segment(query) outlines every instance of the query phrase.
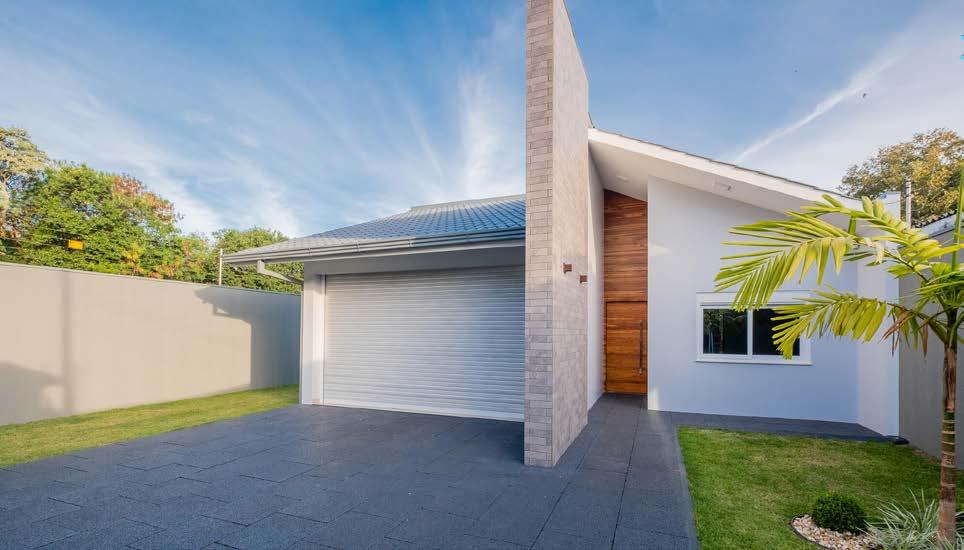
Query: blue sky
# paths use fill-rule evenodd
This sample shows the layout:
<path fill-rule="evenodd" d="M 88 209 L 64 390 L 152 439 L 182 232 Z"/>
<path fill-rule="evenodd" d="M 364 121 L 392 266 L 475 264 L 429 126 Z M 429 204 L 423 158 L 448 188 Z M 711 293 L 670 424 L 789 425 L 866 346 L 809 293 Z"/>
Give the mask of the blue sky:
<path fill-rule="evenodd" d="M 53 157 L 132 174 L 175 203 L 187 230 L 207 232 L 222 227 L 267 226 L 294 237 L 390 214 L 416 204 L 514 193 L 523 191 L 524 1 L 514 0 L 376 2 L 355 0 L 316 2 L 61 2 L 13 0 L 0 15 L 0 71 L 11 78 L 0 87 L 0 124 L 24 126 Z M 568 1 L 590 81 L 591 115 L 597 127 L 833 188 L 847 166 L 919 131 L 942 125 L 964 133 L 964 40 L 964 11 L 958 2 L 806 1 Z"/>

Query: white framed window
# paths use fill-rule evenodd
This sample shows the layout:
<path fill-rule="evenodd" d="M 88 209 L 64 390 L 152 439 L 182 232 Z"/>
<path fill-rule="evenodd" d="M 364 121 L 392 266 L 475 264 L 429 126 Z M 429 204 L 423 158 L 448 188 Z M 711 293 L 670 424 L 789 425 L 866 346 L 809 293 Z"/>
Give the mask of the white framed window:
<path fill-rule="evenodd" d="M 784 359 L 772 341 L 772 328 L 781 323 L 772 319 L 777 315 L 773 308 L 777 306 L 794 303 L 796 299 L 807 294 L 795 292 L 777 292 L 766 307 L 737 312 L 730 307 L 735 293 L 697 293 L 697 362 L 811 365 L 810 339 L 800 338 L 794 345 L 793 358 Z"/>

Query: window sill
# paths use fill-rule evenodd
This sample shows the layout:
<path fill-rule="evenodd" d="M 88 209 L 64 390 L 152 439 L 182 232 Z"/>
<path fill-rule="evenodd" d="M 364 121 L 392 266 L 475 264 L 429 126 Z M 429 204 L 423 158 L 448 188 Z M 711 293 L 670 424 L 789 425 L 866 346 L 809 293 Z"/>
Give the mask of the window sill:
<path fill-rule="evenodd" d="M 774 365 L 803 366 L 811 366 L 813 361 L 801 358 L 788 360 L 777 358 L 772 358 L 748 357 L 744 358 L 738 357 L 725 357 L 713 358 L 704 356 L 700 356 L 695 361 L 699 363 L 747 364 Z"/>

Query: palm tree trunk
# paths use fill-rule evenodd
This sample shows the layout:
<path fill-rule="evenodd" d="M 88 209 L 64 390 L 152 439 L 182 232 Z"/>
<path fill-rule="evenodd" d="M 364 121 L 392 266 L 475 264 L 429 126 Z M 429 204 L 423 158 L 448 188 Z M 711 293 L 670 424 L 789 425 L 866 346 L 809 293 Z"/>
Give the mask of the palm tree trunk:
<path fill-rule="evenodd" d="M 957 343 L 955 337 L 951 334 L 950 341 L 945 347 L 943 375 L 944 381 L 943 404 L 944 404 L 941 439 L 940 488 L 940 500 L 938 534 L 938 542 L 949 548 L 954 548 L 956 540 L 956 464 L 956 427 L 955 422 L 956 394 Z"/>

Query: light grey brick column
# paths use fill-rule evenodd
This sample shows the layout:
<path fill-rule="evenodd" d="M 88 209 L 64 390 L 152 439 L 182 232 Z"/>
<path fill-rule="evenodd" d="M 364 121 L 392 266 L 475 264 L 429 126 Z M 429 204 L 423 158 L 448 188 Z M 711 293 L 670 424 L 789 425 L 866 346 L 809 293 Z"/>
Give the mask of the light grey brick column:
<path fill-rule="evenodd" d="M 587 273 L 588 196 L 589 176 L 588 127 L 588 84 L 564 0 L 527 0 L 526 87 L 526 210 L 525 399 L 525 462 L 530 465 L 553 466 L 587 422 L 587 286 L 579 283 L 579 275 Z M 572 265 L 572 272 L 563 273 L 563 263 Z"/>

